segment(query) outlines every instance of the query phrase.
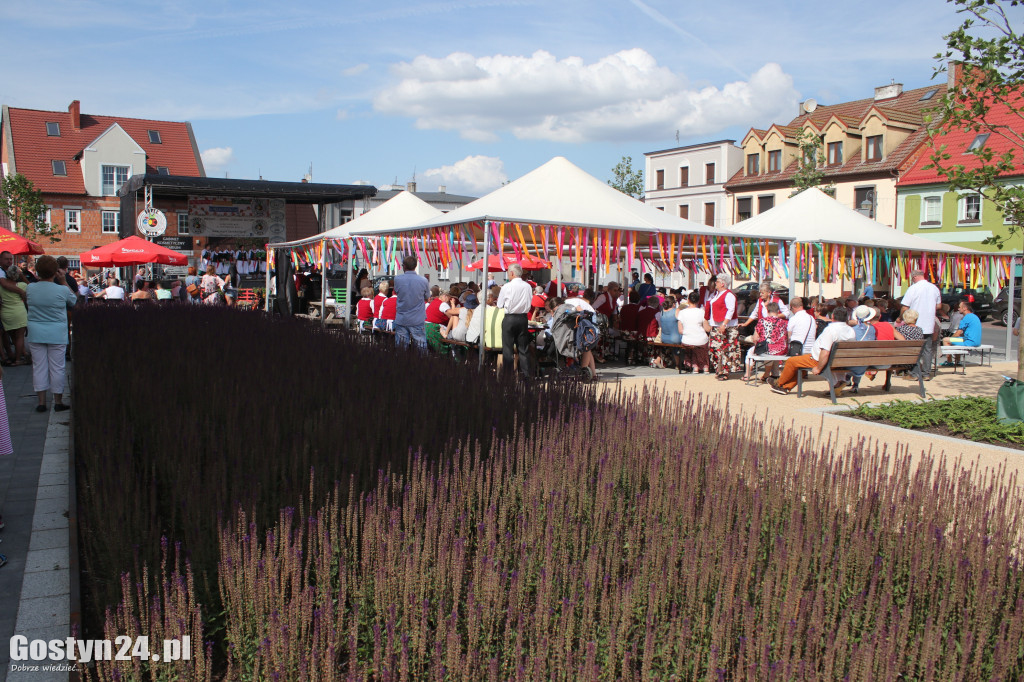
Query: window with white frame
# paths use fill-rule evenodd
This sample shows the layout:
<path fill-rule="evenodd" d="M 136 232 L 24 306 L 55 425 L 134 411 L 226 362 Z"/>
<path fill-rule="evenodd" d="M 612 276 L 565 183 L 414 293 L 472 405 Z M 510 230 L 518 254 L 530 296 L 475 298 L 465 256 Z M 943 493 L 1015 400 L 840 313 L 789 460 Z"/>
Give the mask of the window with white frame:
<path fill-rule="evenodd" d="M 81 233 L 81 213 L 80 209 L 65 209 L 65 232 L 72 233 Z"/>
<path fill-rule="evenodd" d="M 116 195 L 123 184 L 127 181 L 130 176 L 131 169 L 129 166 L 101 165 L 102 189 L 102 195 L 107 196 Z"/>
<path fill-rule="evenodd" d="M 115 211 L 102 211 L 102 233 L 119 233 L 120 219 L 119 212 Z"/>
<path fill-rule="evenodd" d="M 51 207 L 46 207 L 39 215 L 40 220 L 43 224 L 39 231 L 46 233 L 52 228 L 51 215 Z"/>
<path fill-rule="evenodd" d="M 186 235 L 190 234 L 189 225 L 189 213 L 178 212 L 177 217 L 177 231 L 178 235 Z"/>
<path fill-rule="evenodd" d="M 942 200 L 940 196 L 929 196 L 924 198 L 922 209 L 922 225 L 939 225 L 941 222 L 941 206 Z"/>
<path fill-rule="evenodd" d="M 980 222 L 981 216 L 981 196 L 978 194 L 968 194 L 960 198 L 960 213 L 959 222 L 964 223 L 973 223 Z"/>

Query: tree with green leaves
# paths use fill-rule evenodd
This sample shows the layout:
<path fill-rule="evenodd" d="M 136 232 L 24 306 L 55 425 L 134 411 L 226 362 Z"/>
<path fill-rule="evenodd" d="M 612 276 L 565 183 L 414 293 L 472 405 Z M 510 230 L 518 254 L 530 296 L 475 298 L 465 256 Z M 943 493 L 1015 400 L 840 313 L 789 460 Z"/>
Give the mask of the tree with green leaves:
<path fill-rule="evenodd" d="M 42 195 L 25 175 L 18 173 L 7 175 L 0 184 L 0 213 L 8 218 L 15 232 L 33 241 L 39 241 L 44 238 L 55 244 L 61 240 L 59 232 L 48 224 L 46 218 L 47 206 L 43 200 Z"/>
<path fill-rule="evenodd" d="M 639 199 L 644 194 L 643 177 L 643 170 L 633 170 L 631 156 L 623 156 L 619 163 L 612 168 L 613 180 L 606 181 L 608 185 L 624 193 L 631 197 Z"/>
<path fill-rule="evenodd" d="M 1003 215 L 1007 226 L 1004 234 L 995 234 L 983 242 L 1003 248 L 1008 241 L 1017 236 L 1019 250 L 1020 238 L 1024 236 L 1024 185 L 1007 182 L 1002 178 L 1013 173 L 1021 161 L 1018 154 L 1024 146 L 1024 43 L 1020 34 L 1014 28 L 1004 6 L 996 0 L 950 0 L 965 18 L 959 27 L 946 36 L 946 51 L 937 55 L 936 77 L 953 67 L 959 71 L 956 86 L 949 88 L 932 117 L 935 123 L 930 130 L 931 162 L 926 168 L 934 168 L 948 183 L 951 191 L 973 191 L 987 198 Z M 955 161 L 942 142 L 944 133 L 955 130 L 969 131 L 988 136 L 978 147 L 968 150 L 976 158 L 969 168 Z M 1024 344 L 1018 350 L 1017 381 L 1024 381 Z M 999 140 L 1008 141 L 1004 152 L 996 154 L 991 144 Z M 1009 0 L 1008 7 L 1024 6 L 1024 0 Z M 1021 311 L 1024 315 L 1024 296 Z"/>
<path fill-rule="evenodd" d="M 830 196 L 835 196 L 834 182 L 823 185 L 825 158 L 821 138 L 812 130 L 806 127 L 796 138 L 800 153 L 798 169 L 793 176 L 794 191 L 789 195 L 792 197 L 807 189 L 817 187 Z"/>

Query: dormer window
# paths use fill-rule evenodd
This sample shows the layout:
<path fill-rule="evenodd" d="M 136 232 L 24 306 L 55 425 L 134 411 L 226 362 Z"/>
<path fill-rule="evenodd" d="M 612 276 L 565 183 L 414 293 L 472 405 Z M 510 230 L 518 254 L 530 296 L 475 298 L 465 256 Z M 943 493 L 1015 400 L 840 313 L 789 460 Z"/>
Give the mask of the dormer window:
<path fill-rule="evenodd" d="M 747 175 L 750 176 L 759 174 L 760 170 L 759 166 L 760 154 L 749 154 L 747 157 Z"/>
<path fill-rule="evenodd" d="M 53 136 L 60 137 L 60 127 L 58 122 L 46 122 L 46 126 L 47 136 Z"/>
<path fill-rule="evenodd" d="M 865 145 L 865 159 L 868 161 L 877 161 L 882 159 L 882 135 L 870 136 L 866 138 Z"/>
<path fill-rule="evenodd" d="M 52 171 L 54 176 L 67 176 L 65 161 L 61 160 L 54 160 L 51 162 L 52 166 Z"/>
<path fill-rule="evenodd" d="M 774 150 L 768 152 L 768 172 L 777 172 L 781 170 L 781 160 L 782 150 Z"/>
<path fill-rule="evenodd" d="M 149 142 L 153 144 L 162 144 L 162 141 L 160 133 L 158 130 L 148 130 Z"/>
<path fill-rule="evenodd" d="M 981 134 L 978 134 L 967 149 L 967 153 L 973 152 L 980 149 L 984 146 L 988 139 L 990 135 L 989 133 L 985 133 Z"/>
<path fill-rule="evenodd" d="M 842 142 L 834 142 L 827 145 L 827 161 L 828 165 L 840 165 L 843 163 Z"/>

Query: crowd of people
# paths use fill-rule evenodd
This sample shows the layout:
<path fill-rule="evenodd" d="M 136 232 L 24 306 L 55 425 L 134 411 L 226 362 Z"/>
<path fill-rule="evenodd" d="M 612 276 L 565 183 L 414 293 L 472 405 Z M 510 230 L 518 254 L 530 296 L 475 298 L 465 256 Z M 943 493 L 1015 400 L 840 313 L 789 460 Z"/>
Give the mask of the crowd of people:
<path fill-rule="evenodd" d="M 776 392 L 788 392 L 795 384 L 796 372 L 803 367 L 820 374 L 834 342 L 872 340 L 926 340 L 920 363 L 907 371 L 910 378 L 927 377 L 941 334 L 943 345 L 979 346 L 982 325 L 966 299 L 953 312 L 942 304 L 938 288 L 919 271 L 912 273 L 913 283 L 901 301 L 869 297 L 823 300 L 818 297 L 782 299 L 769 282 L 761 283 L 757 300 L 747 301 L 732 292 L 732 279 L 726 272 L 712 277 L 703 285 L 691 291 L 657 288 L 650 273 L 641 278 L 637 272 L 627 288 L 614 280 L 593 290 L 575 285 L 560 290 L 554 281 L 543 287 L 526 280 L 519 265 L 510 266 L 504 286 L 491 285 L 484 291 L 475 283 L 458 283 L 443 291 L 415 273 L 416 259 L 411 256 L 404 265 L 411 266 L 392 283 L 383 279 L 374 293 L 363 270 L 356 279 L 362 286 L 356 310 L 357 323 L 362 331 L 396 332 L 419 346 L 444 353 L 449 341 L 477 343 L 484 335 L 487 347 L 501 347 L 505 367 L 512 367 L 515 361 L 524 375 L 532 375 L 536 347 L 543 357 L 551 355 L 552 325 L 561 309 L 583 314 L 599 331 L 599 340 L 593 348 L 581 349 L 572 360 L 596 377 L 596 366 L 610 359 L 647 362 L 656 367 L 679 367 L 680 371 L 714 374 L 721 382 L 741 373 L 744 381 L 770 383 Z M 501 330 L 501 340 L 486 337 L 482 318 L 476 310 L 485 301 Z M 778 360 L 766 364 L 763 375 L 754 377 L 755 358 L 774 355 Z M 854 373 L 838 387 L 857 391 L 862 373 Z M 940 328 L 940 316 L 951 312 L 948 331 Z M 403 305 L 403 288 L 410 300 Z"/>
<path fill-rule="evenodd" d="M 237 306 L 240 276 L 234 263 L 230 263 L 223 275 L 218 274 L 215 265 L 208 265 L 203 275 L 198 275 L 195 267 L 189 267 L 185 278 L 169 279 L 148 279 L 146 269 L 140 268 L 136 273 L 130 289 L 126 289 L 127 282 L 122 283 L 113 272 L 104 273 L 91 281 L 81 274 L 72 272 L 79 302 L 94 300 L 144 302 L 179 302 L 195 304 Z"/>

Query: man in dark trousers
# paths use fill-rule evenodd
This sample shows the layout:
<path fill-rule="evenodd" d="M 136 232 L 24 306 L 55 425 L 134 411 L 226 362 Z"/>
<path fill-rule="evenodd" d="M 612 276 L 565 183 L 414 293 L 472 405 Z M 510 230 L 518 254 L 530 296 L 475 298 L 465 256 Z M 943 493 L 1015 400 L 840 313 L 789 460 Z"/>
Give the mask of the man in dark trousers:
<path fill-rule="evenodd" d="M 517 263 L 509 266 L 508 275 L 512 278 L 501 287 L 495 307 L 506 309 L 506 314 L 502 322 L 502 346 L 503 364 L 507 373 L 514 365 L 514 346 L 518 349 L 520 370 L 525 377 L 530 377 L 529 358 L 529 347 L 532 340 L 528 331 L 528 320 L 527 315 L 530 310 L 532 295 L 532 287 L 522 279 L 523 268 Z"/>

